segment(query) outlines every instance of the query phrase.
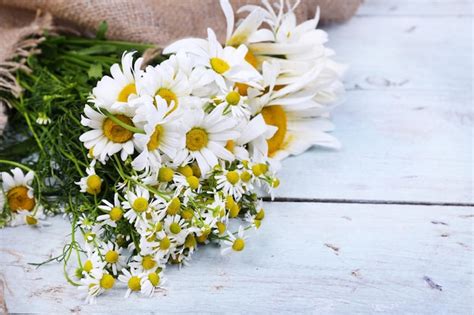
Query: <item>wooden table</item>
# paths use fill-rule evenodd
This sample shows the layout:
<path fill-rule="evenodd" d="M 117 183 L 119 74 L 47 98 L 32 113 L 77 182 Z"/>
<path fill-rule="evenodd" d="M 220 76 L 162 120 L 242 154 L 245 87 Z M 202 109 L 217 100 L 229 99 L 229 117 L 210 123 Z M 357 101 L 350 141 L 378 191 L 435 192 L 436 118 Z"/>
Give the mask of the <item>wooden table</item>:
<path fill-rule="evenodd" d="M 251 240 L 242 254 L 223 257 L 212 245 L 197 252 L 191 266 L 179 270 L 172 267 L 167 270 L 168 284 L 151 299 L 135 297 L 123 301 L 124 290 L 116 290 L 101 297 L 96 305 L 84 305 L 82 294 L 65 282 L 60 264 L 52 264 L 36 269 L 26 263 L 42 261 L 61 250 L 70 225 L 59 216 L 50 220 L 51 226 L 39 230 L 25 227 L 0 230 L 0 282 L 9 312 L 76 313 L 194 312 L 311 313 L 472 314 L 473 310 L 473 135 L 472 0 L 367 0 L 356 16 L 346 24 L 329 26 L 330 44 L 338 54 L 338 59 L 352 64 L 346 80 L 347 102 L 334 111 L 335 134 L 345 146 L 338 152 L 316 149 L 285 161 L 277 201 L 266 203 L 267 217 L 261 229 Z"/>

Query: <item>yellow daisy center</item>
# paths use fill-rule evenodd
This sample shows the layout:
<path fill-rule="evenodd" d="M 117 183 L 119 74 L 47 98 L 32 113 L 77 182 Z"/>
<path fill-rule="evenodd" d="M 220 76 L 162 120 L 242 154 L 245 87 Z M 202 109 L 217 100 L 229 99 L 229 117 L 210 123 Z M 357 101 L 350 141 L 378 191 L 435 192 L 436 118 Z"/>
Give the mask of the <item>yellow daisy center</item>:
<path fill-rule="evenodd" d="M 237 171 L 229 171 L 226 175 L 227 180 L 233 185 L 235 185 L 240 179 L 240 177 Z"/>
<path fill-rule="evenodd" d="M 268 146 L 268 154 L 270 157 L 274 155 L 274 153 L 281 149 L 284 142 L 287 130 L 287 118 L 282 106 L 274 105 L 275 106 L 264 107 L 261 113 L 262 113 L 264 119 L 267 124 L 274 126 L 278 128 L 276 132 L 273 137 L 267 140 Z"/>
<path fill-rule="evenodd" d="M 109 214 L 111 220 L 113 221 L 117 221 L 121 219 L 123 214 L 123 212 L 121 208 L 115 207 L 113 208 L 112 208 Z"/>
<path fill-rule="evenodd" d="M 160 242 L 160 249 L 165 250 L 169 249 L 169 248 L 171 244 L 171 241 L 170 240 L 167 236 L 163 238 Z"/>
<path fill-rule="evenodd" d="M 83 268 L 83 270 L 88 273 L 93 269 L 93 265 L 91 261 L 89 260 L 88 260 L 84 263 Z"/>
<path fill-rule="evenodd" d="M 194 214 L 192 209 L 186 209 L 181 212 L 181 217 L 187 221 L 191 220 L 193 218 Z"/>
<path fill-rule="evenodd" d="M 105 118 L 104 122 L 102 127 L 104 135 L 111 141 L 117 143 L 123 143 L 129 141 L 133 137 L 133 133 L 129 130 L 122 127 L 114 122 L 109 118 Z M 116 118 L 128 125 L 133 126 L 132 120 L 128 117 L 123 115 L 117 115 Z"/>
<path fill-rule="evenodd" d="M 167 213 L 170 215 L 176 215 L 179 211 L 181 204 L 180 199 L 176 197 L 174 198 L 173 198 L 169 204 L 167 209 Z"/>
<path fill-rule="evenodd" d="M 155 287 L 159 284 L 160 280 L 160 276 L 157 273 L 153 272 L 148 275 L 148 279 L 153 286 Z"/>
<path fill-rule="evenodd" d="M 30 211 L 34 208 L 35 204 L 35 199 L 28 196 L 28 188 L 24 186 L 18 186 L 9 190 L 7 194 L 7 199 L 9 207 L 11 211 L 15 212 L 19 210 L 25 210 Z"/>
<path fill-rule="evenodd" d="M 242 251 L 244 249 L 245 245 L 245 241 L 243 239 L 239 238 L 237 238 L 234 242 L 232 246 L 232 249 L 235 251 Z"/>
<path fill-rule="evenodd" d="M 116 263 L 118 261 L 119 255 L 117 251 L 111 250 L 105 254 L 105 261 L 109 263 Z"/>
<path fill-rule="evenodd" d="M 173 178 L 174 173 L 172 169 L 168 167 L 164 167 L 160 168 L 158 176 L 159 181 L 164 182 L 170 182 Z"/>
<path fill-rule="evenodd" d="M 128 287 L 133 291 L 139 291 L 141 289 L 140 278 L 136 276 L 132 276 L 128 281 Z"/>
<path fill-rule="evenodd" d="M 143 257 L 142 262 L 142 266 L 145 270 L 149 270 L 155 267 L 156 266 L 156 262 L 152 257 L 148 255 L 148 256 Z"/>
<path fill-rule="evenodd" d="M 147 145 L 147 147 L 149 151 L 153 151 L 157 149 L 159 147 L 160 143 L 161 137 L 163 134 L 164 129 L 163 126 L 157 124 L 153 133 L 150 137 L 150 139 Z"/>
<path fill-rule="evenodd" d="M 225 148 L 229 151 L 233 153 L 235 148 L 235 142 L 232 140 L 228 140 L 226 143 Z"/>
<path fill-rule="evenodd" d="M 187 179 L 186 180 L 189 185 L 191 189 L 197 189 L 199 186 L 199 179 L 195 176 L 189 176 L 185 178 Z"/>
<path fill-rule="evenodd" d="M 239 93 L 235 91 L 232 91 L 227 94 L 226 99 L 227 103 L 234 106 L 238 104 L 240 101 L 240 100 L 241 97 Z"/>
<path fill-rule="evenodd" d="M 225 224 L 221 222 L 217 222 L 217 225 L 216 223 L 218 230 L 218 231 L 220 235 L 224 234 L 224 233 L 226 230 L 226 226 Z"/>
<path fill-rule="evenodd" d="M 229 70 L 230 68 L 229 64 L 224 60 L 220 58 L 216 57 L 210 59 L 210 64 L 212 69 L 219 74 L 222 74 Z"/>
<path fill-rule="evenodd" d="M 86 181 L 87 187 L 86 189 L 87 193 L 91 194 L 92 195 L 97 195 L 101 190 L 102 181 L 100 177 L 98 175 L 94 174 L 88 177 Z"/>
<path fill-rule="evenodd" d="M 256 69 L 258 65 L 258 62 L 254 54 L 249 50 L 246 55 L 245 58 L 246 61 Z"/>
<path fill-rule="evenodd" d="M 106 274 L 101 278 L 100 282 L 100 286 L 105 289 L 111 289 L 113 286 L 115 282 L 115 279 L 110 274 Z"/>
<path fill-rule="evenodd" d="M 172 222 L 174 223 L 170 224 L 170 231 L 174 234 L 179 234 L 181 231 L 182 230 L 180 225 L 176 222 Z"/>
<path fill-rule="evenodd" d="M 208 141 L 208 133 L 204 130 L 200 128 L 192 128 L 186 135 L 186 146 L 189 150 L 194 151 L 198 151 L 205 147 L 207 145 Z"/>
<path fill-rule="evenodd" d="M 172 112 L 177 108 L 178 104 L 178 98 L 176 94 L 171 90 L 166 88 L 160 88 L 156 93 L 155 95 L 157 95 L 163 98 L 167 103 L 168 107 L 171 105 L 171 102 L 174 102 L 173 108 L 169 111 Z"/>
<path fill-rule="evenodd" d="M 136 94 L 136 88 L 135 84 L 131 83 L 131 84 L 126 85 L 120 92 L 117 98 L 117 101 L 120 102 L 127 102 L 130 95 L 132 94 Z"/>
<path fill-rule="evenodd" d="M 29 215 L 25 217 L 25 220 L 28 225 L 35 225 L 39 222 L 38 221 L 34 216 L 31 216 Z"/>
<path fill-rule="evenodd" d="M 196 247 L 197 243 L 194 234 L 189 234 L 186 238 L 185 243 L 185 247 L 188 248 L 192 248 Z"/>
<path fill-rule="evenodd" d="M 244 171 L 242 172 L 240 178 L 241 176 L 242 181 L 247 182 L 251 179 L 251 175 L 248 171 Z"/>
<path fill-rule="evenodd" d="M 245 96 L 247 96 L 248 95 L 248 91 L 249 85 L 248 85 L 244 83 L 235 83 L 235 87 L 236 87 L 240 95 Z"/>
<path fill-rule="evenodd" d="M 265 216 L 265 212 L 263 208 L 257 213 L 257 215 L 255 217 L 256 220 L 263 220 Z"/>
<path fill-rule="evenodd" d="M 177 171 L 186 177 L 192 176 L 193 175 L 193 171 L 191 167 L 187 165 L 185 166 L 178 167 Z"/>
<path fill-rule="evenodd" d="M 132 208 L 137 212 L 141 212 L 145 211 L 148 207 L 148 200 L 143 197 L 138 197 L 133 203 Z"/>

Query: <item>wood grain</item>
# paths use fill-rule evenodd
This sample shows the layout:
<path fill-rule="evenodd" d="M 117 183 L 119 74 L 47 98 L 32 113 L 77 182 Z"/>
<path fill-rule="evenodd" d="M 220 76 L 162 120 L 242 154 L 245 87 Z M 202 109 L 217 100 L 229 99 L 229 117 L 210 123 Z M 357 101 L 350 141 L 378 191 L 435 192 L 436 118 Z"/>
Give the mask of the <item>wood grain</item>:
<path fill-rule="evenodd" d="M 474 218 L 474 209 L 467 207 L 394 206 L 302 203 L 266 203 L 267 217 L 261 229 L 248 241 L 246 250 L 239 254 L 222 257 L 217 247 L 211 246 L 198 251 L 189 267 L 179 270 L 173 267 L 166 269 L 168 284 L 151 299 L 135 297 L 123 301 L 124 289 L 116 290 L 102 296 L 97 305 L 84 305 L 82 293 L 67 284 L 62 276 L 61 266 L 57 264 L 48 265 L 36 270 L 26 262 L 37 262 L 61 251 L 65 236 L 69 231 L 69 224 L 59 217 L 50 220 L 53 226 L 37 231 L 25 226 L 1 231 L 0 264 L 6 287 L 6 303 L 10 312 L 25 312 L 64 313 L 75 311 L 86 314 L 100 312 L 134 313 L 139 312 L 194 312 L 311 313 L 335 313 L 358 314 L 363 313 L 408 314 L 468 314 L 472 312 L 472 249 L 472 226 Z"/>
<path fill-rule="evenodd" d="M 472 143 L 472 134 L 474 118 L 472 103 L 472 56 L 471 19 L 451 17 L 428 19 L 412 17 L 372 17 L 354 19 L 347 23 L 330 29 L 330 45 L 337 52 L 339 60 L 344 60 L 352 64 L 345 81 L 348 90 L 345 103 L 336 109 L 333 116 L 336 127 L 334 134 L 343 142 L 343 150 L 336 152 L 314 148 L 301 156 L 285 160 L 281 174 L 282 187 L 276 195 L 288 198 L 308 198 L 352 200 L 378 200 L 439 203 L 448 202 L 473 203 Z"/>

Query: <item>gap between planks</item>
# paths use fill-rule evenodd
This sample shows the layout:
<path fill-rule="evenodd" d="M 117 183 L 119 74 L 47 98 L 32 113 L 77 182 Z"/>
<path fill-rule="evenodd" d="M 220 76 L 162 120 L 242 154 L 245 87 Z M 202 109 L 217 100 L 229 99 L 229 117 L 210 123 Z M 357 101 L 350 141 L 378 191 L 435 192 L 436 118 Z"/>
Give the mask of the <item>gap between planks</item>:
<path fill-rule="evenodd" d="M 386 205 L 407 205 L 430 206 L 445 206 L 468 207 L 473 207 L 474 203 L 464 202 L 440 202 L 418 201 L 409 201 L 387 200 L 380 200 L 358 199 L 349 199 L 327 198 L 304 198 L 282 197 L 275 197 L 273 200 L 269 197 L 264 197 L 263 200 L 269 202 L 286 202 L 309 203 L 330 203 L 353 204 L 363 204 Z"/>

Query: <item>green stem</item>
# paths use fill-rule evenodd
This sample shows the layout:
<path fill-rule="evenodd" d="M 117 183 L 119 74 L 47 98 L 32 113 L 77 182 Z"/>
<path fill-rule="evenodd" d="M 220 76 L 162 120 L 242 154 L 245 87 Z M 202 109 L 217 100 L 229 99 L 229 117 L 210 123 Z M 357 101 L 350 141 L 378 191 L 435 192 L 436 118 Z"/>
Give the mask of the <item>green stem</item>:
<path fill-rule="evenodd" d="M 120 120 L 104 108 L 101 108 L 101 112 L 115 123 L 120 126 L 134 133 L 146 134 L 145 133 L 145 131 L 135 127 L 127 124 Z"/>

